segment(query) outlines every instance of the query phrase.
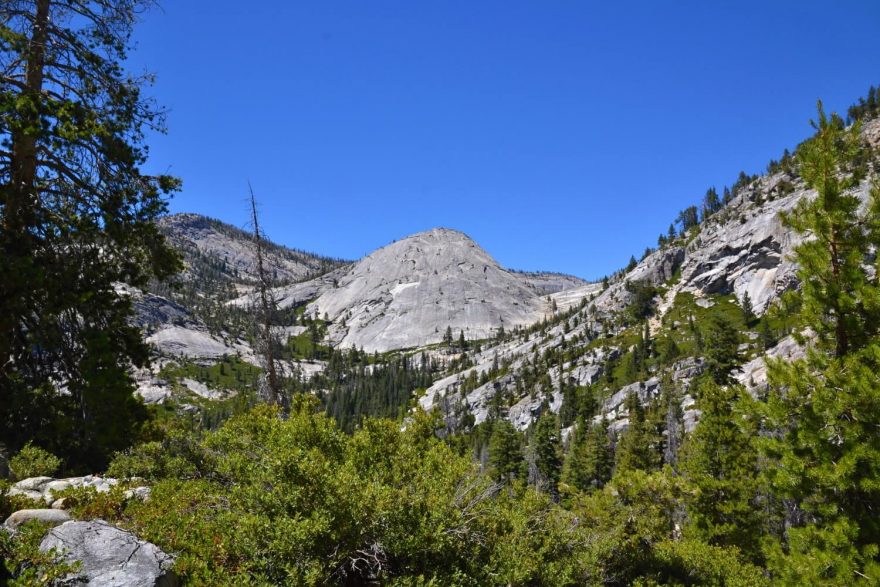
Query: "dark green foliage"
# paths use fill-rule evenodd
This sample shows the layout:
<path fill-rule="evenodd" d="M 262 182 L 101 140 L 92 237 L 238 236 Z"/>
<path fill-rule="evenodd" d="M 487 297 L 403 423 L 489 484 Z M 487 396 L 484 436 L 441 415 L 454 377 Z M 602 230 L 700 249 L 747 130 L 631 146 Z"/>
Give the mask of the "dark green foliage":
<path fill-rule="evenodd" d="M 632 255 L 624 270 L 627 273 L 635 269 L 638 264 L 637 259 L 633 256 Z"/>
<path fill-rule="evenodd" d="M 743 315 L 743 319 L 746 325 L 753 323 L 756 318 L 752 304 L 752 301 L 747 291 L 743 296 L 741 304 L 742 311 Z"/>
<path fill-rule="evenodd" d="M 603 418 L 601 422 L 588 426 L 586 420 L 579 419 L 573 431 L 568 455 L 565 461 L 562 479 L 564 483 L 579 491 L 585 491 L 602 488 L 611 477 L 614 461 L 608 429 L 608 421 Z"/>
<path fill-rule="evenodd" d="M 646 412 L 637 395 L 631 392 L 625 399 L 624 406 L 627 411 L 629 423 L 627 428 L 622 434 L 615 448 L 615 475 L 637 470 L 642 471 L 649 471 L 657 469 L 660 464 L 660 441 L 654 423 L 647 418 Z"/>
<path fill-rule="evenodd" d="M 702 217 L 704 220 L 715 214 L 722 208 L 723 204 L 715 188 L 711 187 L 707 191 L 704 197 L 702 205 Z"/>
<path fill-rule="evenodd" d="M 795 249 L 802 282 L 800 316 L 818 334 L 806 359 L 791 362 L 771 361 L 769 372 L 770 389 L 765 401 L 755 406 L 770 433 L 760 439 L 761 456 L 768 461 L 762 477 L 777 498 L 786 502 L 786 531 L 783 542 L 767 542 L 768 566 L 779 581 L 789 584 L 846 584 L 858 577 L 871 584 L 880 581 L 880 525 L 875 507 L 880 501 L 880 354 L 877 333 L 877 317 L 880 286 L 862 265 L 877 244 L 880 211 L 876 186 L 864 218 L 860 216 L 858 201 L 844 191 L 855 182 L 851 165 L 858 152 L 857 127 L 846 131 L 839 117 L 826 117 L 820 105 L 816 136 L 803 145 L 797 154 L 804 179 L 818 191 L 817 199 L 803 202 L 785 219 L 794 229 L 817 236 Z"/>
<path fill-rule="evenodd" d="M 143 286 L 153 277 L 164 278 L 179 269 L 176 257 L 152 222 L 166 210 L 166 196 L 180 187 L 173 177 L 144 175 L 141 171 L 148 152 L 143 140 L 147 129 L 162 129 L 162 114 L 140 95 L 144 82 L 127 74 L 124 67 L 132 25 L 143 6 L 137 1 L 114 2 L 4 2 L 0 7 L 0 54 L 7 67 L 0 90 L 0 342 L 0 406 L 0 437 L 13 451 L 31 438 L 67 459 L 67 466 L 95 470 L 105 465 L 110 454 L 131 442 L 146 414 L 133 397 L 128 364 L 143 366 L 149 358 L 140 331 L 129 323 L 130 301 L 116 292 L 116 283 Z M 63 385 L 69 395 L 57 397 L 57 385 Z"/>
<path fill-rule="evenodd" d="M 699 218 L 697 206 L 689 206 L 680 212 L 676 222 L 681 225 L 681 232 L 682 234 L 699 225 Z"/>
<path fill-rule="evenodd" d="M 431 385 L 436 367 L 425 355 L 412 356 L 398 355 L 380 361 L 353 350 L 332 352 L 325 370 L 311 379 L 304 388 L 324 392 L 327 413 L 337 419 L 342 430 L 351 431 L 359 424 L 363 416 L 397 418 L 405 412 L 410 400 L 417 389 L 425 389 Z"/>
<path fill-rule="evenodd" d="M 851 121 L 859 121 L 872 119 L 880 115 L 880 91 L 872 85 L 869 89 L 866 97 L 859 98 L 859 101 L 848 109 L 848 119 Z"/>
<path fill-rule="evenodd" d="M 858 183 L 858 178 L 854 171 L 854 164 L 861 148 L 858 124 L 844 130 L 843 121 L 835 115 L 826 116 L 820 103 L 818 109 L 818 121 L 813 123 L 817 131 L 815 136 L 801 145 L 797 154 L 801 176 L 818 194 L 815 200 L 802 199 L 794 209 L 783 217 L 786 224 L 797 232 L 815 235 L 816 239 L 807 239 L 796 248 L 803 303 L 801 311 L 804 320 L 818 335 L 819 342 L 825 347 L 833 347 L 837 357 L 864 346 L 869 339 L 877 334 L 880 323 L 880 297 L 876 286 L 862 268 L 869 253 L 880 243 L 880 199 L 875 188 L 867 216 L 861 219 L 859 212 L 859 199 L 847 191 Z"/>
<path fill-rule="evenodd" d="M 656 342 L 658 360 L 661 365 L 670 365 L 680 356 L 681 352 L 673 336 L 666 335 L 659 338 Z"/>
<path fill-rule="evenodd" d="M 654 299 L 657 292 L 656 288 L 649 283 L 640 281 L 627 281 L 625 285 L 627 291 L 631 294 L 632 300 L 627 308 L 627 315 L 634 321 L 638 321 L 652 315 L 654 308 Z"/>
<path fill-rule="evenodd" d="M 707 371 L 717 383 L 722 384 L 729 382 L 732 370 L 742 363 L 742 359 L 739 349 L 739 333 L 734 323 L 726 314 L 718 312 L 712 314 L 703 334 L 703 350 L 706 362 Z"/>
<path fill-rule="evenodd" d="M 523 478 L 525 471 L 525 463 L 522 448 L 523 439 L 513 426 L 508 420 L 498 420 L 492 426 L 492 431 L 489 446 L 489 463 L 493 477 L 501 481 L 511 481 Z"/>
<path fill-rule="evenodd" d="M 555 415 L 547 409 L 543 411 L 536 425 L 532 440 L 532 449 L 534 456 L 534 461 L 537 474 L 536 485 L 551 495 L 555 500 L 558 496 L 558 487 L 563 465 L 560 433 L 557 419 Z"/>
<path fill-rule="evenodd" d="M 701 412 L 698 426 L 688 437 L 683 448 L 680 466 L 682 474 L 691 488 L 686 501 L 688 517 L 687 533 L 710 544 L 722 546 L 736 546 L 750 558 L 757 561 L 759 557 L 763 514 L 757 502 L 758 489 L 757 476 L 758 455 L 751 439 L 756 436 L 757 428 L 754 419 L 743 414 L 738 403 L 745 391 L 737 386 L 721 386 L 712 381 L 703 381 L 695 393 L 698 408 Z"/>

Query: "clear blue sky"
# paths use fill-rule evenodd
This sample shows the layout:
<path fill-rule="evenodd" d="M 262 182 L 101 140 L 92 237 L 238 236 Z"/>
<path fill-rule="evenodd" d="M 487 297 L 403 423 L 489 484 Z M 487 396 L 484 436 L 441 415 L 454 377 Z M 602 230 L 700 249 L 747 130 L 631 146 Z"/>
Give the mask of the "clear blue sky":
<path fill-rule="evenodd" d="M 169 109 L 169 135 L 152 139 L 152 170 L 170 171 L 184 179 L 184 190 L 172 201 L 171 210 L 205 213 L 241 227 L 247 223 L 245 200 L 249 178 L 260 200 L 265 231 L 274 241 L 334 256 L 357 258 L 393 240 L 438 225 L 466 231 L 507 267 L 563 271 L 592 279 L 617 269 L 654 242 L 680 209 L 700 199 L 707 187 L 732 183 L 740 169 L 752 173 L 807 136 L 817 97 L 839 112 L 880 81 L 880 1 L 684 1 L 680 2 L 496 1 L 296 1 L 166 0 L 138 26 L 132 66 L 148 68 L 159 76 L 150 93 Z"/>

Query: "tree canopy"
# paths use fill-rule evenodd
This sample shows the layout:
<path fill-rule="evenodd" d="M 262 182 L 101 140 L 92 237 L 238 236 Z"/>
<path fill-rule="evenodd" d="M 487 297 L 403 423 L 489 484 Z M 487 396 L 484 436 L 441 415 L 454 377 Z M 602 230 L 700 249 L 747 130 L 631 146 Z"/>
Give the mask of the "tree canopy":
<path fill-rule="evenodd" d="M 179 267 L 176 257 L 151 221 L 166 210 L 165 196 L 180 187 L 175 177 L 145 175 L 140 169 L 147 159 L 146 131 L 162 129 L 163 115 L 142 92 L 150 77 L 132 77 L 123 69 L 133 23 L 148 3 L 132 0 L 11 0 L 0 4 L 0 241 L 0 398 L 4 409 L 0 419 L 0 437 L 12 447 L 21 446 L 26 438 L 34 438 L 76 461 L 98 467 L 112 451 L 123 447 L 143 413 L 131 396 L 130 365 L 142 366 L 148 358 L 140 331 L 129 324 L 130 303 L 118 285 L 143 286 L 153 277 L 165 278 Z"/>

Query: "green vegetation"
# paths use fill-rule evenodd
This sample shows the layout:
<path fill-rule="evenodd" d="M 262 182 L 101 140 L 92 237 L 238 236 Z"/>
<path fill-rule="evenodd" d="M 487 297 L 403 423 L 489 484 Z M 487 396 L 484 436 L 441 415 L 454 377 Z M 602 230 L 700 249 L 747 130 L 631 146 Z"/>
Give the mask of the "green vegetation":
<path fill-rule="evenodd" d="M 874 183 L 866 217 L 861 217 L 856 200 L 844 191 L 857 174 L 853 164 L 857 156 L 856 128 L 847 130 L 837 116 L 826 117 L 820 102 L 815 136 L 802 147 L 799 156 L 805 181 L 819 193 L 814 201 L 802 203 L 785 219 L 796 231 L 813 233 L 818 238 L 804 241 L 796 250 L 800 278 L 804 284 L 800 292 L 802 318 L 816 333 L 815 345 L 806 358 L 789 363 L 771 362 L 769 396 L 754 407 L 770 433 L 759 438 L 760 456 L 768 462 L 760 474 L 770 493 L 789 505 L 783 513 L 786 530 L 783 540 L 770 542 L 766 550 L 769 566 L 781 581 L 790 584 L 838 584 L 851 582 L 856 578 L 873 583 L 880 581 L 880 524 L 874 510 L 880 499 L 880 443 L 880 347 L 877 318 L 880 284 L 864 270 L 863 261 L 880 243 L 880 188 Z"/>
<path fill-rule="evenodd" d="M 384 584 L 501 585 L 517 584 L 570 585 L 618 583 L 675 583 L 700 577 L 705 584 L 762 585 L 760 571 L 740 558 L 736 549 L 712 546 L 694 539 L 673 541 L 671 512 L 682 491 L 675 479 L 663 473 L 621 475 L 605 489 L 571 495 L 567 507 L 555 505 L 548 494 L 514 481 L 505 488 L 480 473 L 470 457 L 460 455 L 434 434 L 439 424 L 426 414 L 417 414 L 404 430 L 390 421 L 370 419 L 352 435 L 344 434 L 306 399 L 294 403 L 287 418 L 266 406 L 233 418 L 216 431 L 168 444 L 139 463 L 164 463 L 149 476 L 155 479 L 151 500 L 124 502 L 113 496 L 84 491 L 77 494 L 75 513 L 102 516 L 179 555 L 175 568 L 190 584 L 361 584 L 377 581 Z M 119 462 L 116 471 L 139 471 Z M 124 457 L 130 465 L 135 454 Z"/>
<path fill-rule="evenodd" d="M 57 472 L 61 465 L 61 460 L 57 457 L 29 442 L 9 461 L 9 468 L 15 479 L 23 479 L 31 477 L 44 476 L 50 476 Z"/>
<path fill-rule="evenodd" d="M 126 0 L 95 9 L 82 7 L 76 2 L 3 3 L 0 7 L 0 55 L 5 66 L 0 91 L 0 253 L 0 393 L 0 440 L 15 452 L 30 440 L 63 457 L 68 466 L 97 470 L 104 468 L 113 453 L 129 444 L 148 415 L 132 395 L 131 365 L 144 366 L 149 356 L 140 330 L 128 322 L 132 303 L 116 291 L 116 283 L 143 288 L 151 278 L 165 279 L 180 268 L 176 254 L 167 246 L 153 221 L 167 210 L 167 196 L 180 188 L 176 177 L 141 173 L 148 153 L 144 138 L 149 130 L 162 131 L 163 112 L 141 94 L 149 77 L 131 77 L 124 66 L 132 27 L 140 12 L 140 3 Z"/>
<path fill-rule="evenodd" d="M 203 383 L 212 389 L 219 390 L 242 391 L 255 391 L 254 387 L 261 371 L 258 367 L 250 364 L 233 355 L 227 355 L 214 363 L 202 365 L 186 361 L 171 362 L 165 365 L 160 372 L 160 376 L 171 381 L 187 378 Z"/>
<path fill-rule="evenodd" d="M 0 531 L 0 583 L 14 587 L 32 587 L 64 584 L 67 577 L 79 569 L 79 565 L 66 563 L 60 557 L 61 553 L 55 549 L 45 552 L 40 551 L 39 546 L 48 528 L 36 521 L 31 521 L 18 528 L 15 536 L 5 531 Z"/>
<path fill-rule="evenodd" d="M 415 391 L 429 387 L 433 381 L 433 375 L 437 370 L 437 365 L 428 360 L 427 355 L 409 356 L 402 354 L 393 354 L 387 357 L 372 356 L 355 350 L 333 351 L 324 370 L 309 380 L 305 387 L 322 394 L 326 407 L 326 412 L 337 420 L 342 428 L 347 431 L 353 430 L 365 416 L 398 418 L 406 412 Z"/>
<path fill-rule="evenodd" d="M 165 365 L 161 373 L 178 392 L 165 406 L 148 408 L 132 396 L 131 368 L 147 365 L 148 353 L 139 330 L 130 325 L 131 302 L 117 294 L 115 284 L 148 287 L 192 305 L 212 328 L 257 340 L 246 311 L 221 303 L 235 293 L 236 270 L 219 257 L 186 251 L 197 279 L 177 288 L 163 282 L 180 267 L 153 222 L 166 208 L 164 196 L 180 187 L 176 178 L 143 176 L 145 130 L 162 124 L 122 66 L 139 2 L 101 3 L 110 12 L 77 10 L 79 3 L 36 2 L 36 12 L 0 7 L 0 49 L 10 70 L 0 92 L 0 125 L 5 142 L 0 163 L 0 440 L 16 454 L 8 463 L 16 478 L 53 474 L 60 468 L 148 480 L 153 488 L 149 501 L 124 499 L 125 482 L 105 494 L 82 487 L 63 492 L 73 516 L 108 519 L 176 555 L 176 571 L 190 585 L 770 585 L 880 584 L 880 287 L 876 254 L 880 246 L 880 186 L 875 185 L 866 210 L 851 192 L 873 169 L 858 129 L 819 109 L 815 136 L 768 167 L 782 177 L 772 197 L 791 192 L 794 173 L 818 196 L 800 201 L 783 220 L 805 238 L 795 251 L 802 286 L 757 320 L 748 297 L 679 295 L 660 321 L 654 304 L 665 288 L 632 280 L 619 289 L 632 302 L 616 316 L 598 316 L 584 303 L 526 328 L 500 329 L 493 342 L 530 339 L 555 344 L 535 349 L 518 368 L 497 357 L 489 371 L 462 375 L 457 392 L 463 395 L 502 376 L 514 383 L 491 399 L 481 424 L 462 406 L 441 417 L 418 410 L 411 400 L 442 374 L 467 370 L 484 341 L 469 341 L 449 328 L 431 352 L 367 353 L 324 345 L 328 323 L 297 308 L 263 315 L 268 349 L 275 324 L 302 325 L 306 330 L 287 339 L 279 360 L 326 362 L 317 375 L 286 374 L 281 406 L 257 405 L 260 369 L 232 356 L 206 366 L 183 360 Z M 13 535 L 0 531 L 0 582 L 16 585 L 60 584 L 72 569 L 37 548 L 45 528 L 30 522 Z M 721 222 L 734 198 L 751 193 L 755 178 L 742 172 L 731 188 L 707 190 L 700 207 L 688 206 L 657 244 L 666 246 L 690 243 L 706 222 Z M 810 347 L 805 359 L 770 362 L 768 387 L 749 395 L 732 378 L 741 363 L 790 332 Z M 606 361 L 596 384 L 581 386 L 569 369 L 587 353 L 602 350 Z M 655 377 L 661 387 L 633 386 L 612 426 L 600 411 L 602 401 L 625 385 Z M 513 403 L 529 395 L 540 417 L 522 433 L 504 417 Z M 10 492 L 5 480 L 0 487 L 0 517 L 34 503 Z M 686 357 L 702 357 L 705 371 L 685 382 L 671 367 Z M 874 88 L 849 114 L 859 121 L 878 115 L 878 97 Z M 211 401 L 187 390 L 186 379 L 236 393 Z M 701 417 L 692 432 L 684 434 L 684 394 L 694 398 Z M 218 293 L 211 301 L 198 301 L 201 289 Z M 575 330 L 587 320 L 602 320 L 595 328 Z M 325 258 L 317 271 L 339 264 Z M 272 248 L 281 257 L 298 253 Z"/>

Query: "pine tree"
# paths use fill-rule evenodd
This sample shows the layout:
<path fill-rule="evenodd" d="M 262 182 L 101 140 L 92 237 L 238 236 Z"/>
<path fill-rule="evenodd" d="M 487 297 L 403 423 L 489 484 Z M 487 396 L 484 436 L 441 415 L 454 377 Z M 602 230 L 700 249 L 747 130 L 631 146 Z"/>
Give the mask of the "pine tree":
<path fill-rule="evenodd" d="M 168 278 L 180 264 L 152 221 L 166 211 L 165 196 L 179 188 L 179 180 L 168 176 L 151 176 L 140 172 L 148 154 L 143 135 L 150 129 L 162 130 L 163 114 L 140 95 L 147 78 L 130 77 L 124 68 L 132 27 L 145 3 L 131 0 L 0 2 L 0 60 L 3 64 L 0 103 L 0 279 L 0 438 L 12 451 L 31 438 L 56 453 L 69 457 L 67 465 L 99 470 L 110 455 L 132 440 L 145 413 L 133 396 L 129 365 L 144 366 L 150 358 L 139 329 L 129 323 L 131 301 L 117 291 L 117 283 L 143 288 L 152 277 Z"/>
<path fill-rule="evenodd" d="M 784 223 L 799 233 L 813 235 L 818 238 L 806 240 L 795 248 L 802 294 L 802 314 L 806 322 L 817 334 L 822 347 L 833 347 L 835 356 L 839 358 L 862 346 L 877 333 L 880 326 L 880 297 L 873 279 L 863 270 L 863 262 L 880 241 L 880 202 L 873 198 L 867 218 L 859 218 L 859 198 L 847 191 L 859 183 L 853 168 L 861 147 L 858 123 L 846 130 L 839 116 L 827 117 L 820 102 L 818 106 L 818 122 L 813 123 L 817 135 L 801 145 L 798 155 L 801 175 L 806 183 L 817 192 L 816 200 L 802 199 L 791 212 L 783 216 Z"/>
<path fill-rule="evenodd" d="M 698 210 L 696 206 L 691 206 L 681 211 L 676 221 L 681 224 L 681 233 L 683 235 L 690 229 L 699 225 Z"/>
<path fill-rule="evenodd" d="M 561 442 L 557 420 L 554 414 L 548 409 L 544 409 L 537 423 L 533 440 L 533 449 L 536 469 L 539 477 L 538 486 L 547 491 L 554 499 L 558 499 L 558 485 L 560 478 L 562 466 L 562 457 Z"/>
<path fill-rule="evenodd" d="M 776 344 L 776 340 L 770 327 L 769 322 L 766 317 L 761 320 L 759 328 L 759 335 L 762 346 L 764 350 L 768 350 Z"/>
<path fill-rule="evenodd" d="M 638 264 L 637 259 L 633 256 L 632 255 L 625 269 L 625 272 L 629 272 L 636 268 Z"/>
<path fill-rule="evenodd" d="M 721 312 L 715 312 L 710 316 L 704 337 L 703 350 L 706 362 L 706 367 L 713 380 L 720 384 L 724 384 L 730 382 L 732 370 L 743 362 L 739 348 L 739 333 L 731 319 Z"/>
<path fill-rule="evenodd" d="M 696 538 L 717 546 L 736 546 L 753 559 L 758 559 L 760 550 L 759 543 L 762 528 L 760 508 L 756 507 L 758 462 L 757 452 L 750 439 L 758 434 L 754 423 L 737 411 L 737 403 L 745 392 L 740 386 L 721 386 L 708 379 L 699 385 L 696 391 L 696 407 L 701 411 L 697 427 L 687 438 L 681 454 L 680 470 L 691 488 L 687 504 L 688 522 L 687 531 Z"/>
<path fill-rule="evenodd" d="M 563 473 L 563 482 L 579 490 L 584 491 L 601 488 L 607 483 L 611 476 L 614 462 L 608 432 L 608 422 L 604 417 L 600 423 L 589 426 L 582 417 L 578 421 L 574 430 L 568 457 L 566 458 Z"/>
<path fill-rule="evenodd" d="M 524 459 L 522 451 L 520 435 L 508 420 L 498 420 L 493 424 L 489 447 L 489 463 L 494 477 L 499 480 L 506 481 L 511 481 L 522 477 L 524 468 Z"/>
<path fill-rule="evenodd" d="M 858 148 L 858 124 L 846 130 L 838 116 L 826 117 L 820 102 L 815 136 L 802 145 L 797 155 L 804 180 L 818 192 L 815 200 L 803 200 L 786 219 L 795 230 L 816 236 L 795 249 L 801 283 L 801 319 L 816 332 L 816 341 L 805 359 L 788 363 L 772 360 L 768 373 L 770 388 L 766 401 L 758 406 L 770 434 L 761 438 L 761 455 L 768 463 L 762 475 L 775 495 L 789 504 L 785 543 L 768 549 L 769 565 L 777 580 L 788 584 L 848 583 L 858 576 L 872 583 L 880 582 L 880 517 L 876 514 L 880 496 L 880 356 L 877 326 L 880 290 L 875 278 L 862 267 L 870 252 L 880 244 L 880 188 L 875 184 L 865 217 L 859 216 L 859 202 L 845 191 L 855 183 L 852 167 Z"/>
<path fill-rule="evenodd" d="M 707 190 L 703 200 L 702 211 L 703 219 L 710 217 L 721 209 L 722 203 L 715 188 L 713 186 Z"/>
<path fill-rule="evenodd" d="M 744 320 L 747 325 L 752 323 L 756 318 L 753 307 L 751 299 L 748 292 L 745 292 L 742 299 L 741 303 L 741 307 L 743 315 Z"/>
<path fill-rule="evenodd" d="M 654 435 L 650 424 L 647 420 L 645 410 L 636 394 L 631 392 L 626 398 L 624 404 L 628 414 L 629 426 L 622 435 L 615 448 L 615 474 L 636 470 L 648 471 L 656 469 L 659 465 L 658 440 Z"/>

